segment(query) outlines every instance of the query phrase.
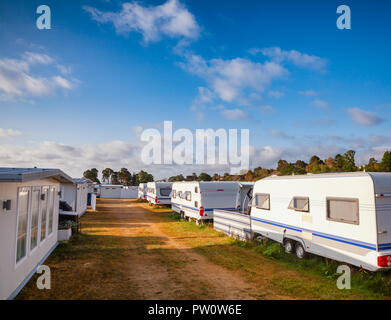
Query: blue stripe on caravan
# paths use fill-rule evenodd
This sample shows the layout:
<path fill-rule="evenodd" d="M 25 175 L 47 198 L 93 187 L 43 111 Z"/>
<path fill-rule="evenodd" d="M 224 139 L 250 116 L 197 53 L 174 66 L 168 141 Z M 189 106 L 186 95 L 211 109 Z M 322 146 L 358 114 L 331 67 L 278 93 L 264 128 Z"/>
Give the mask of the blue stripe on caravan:
<path fill-rule="evenodd" d="M 288 229 L 294 230 L 300 232 L 304 231 L 306 232 L 310 232 L 315 236 L 335 241 L 352 245 L 365 248 L 376 251 L 377 248 L 375 244 L 372 244 L 355 240 L 336 236 L 334 235 L 327 234 L 312 230 L 303 228 L 295 227 L 288 225 L 277 223 L 276 222 L 262 219 L 251 217 L 252 220 L 259 221 L 264 223 L 269 224 Z"/>
<path fill-rule="evenodd" d="M 158 200 L 171 200 L 171 198 L 158 198 Z M 155 196 L 145 195 L 150 198 L 155 199 Z"/>
<path fill-rule="evenodd" d="M 257 221 L 272 225 L 284 228 L 293 230 L 298 232 L 302 232 L 302 230 L 297 228 L 293 226 L 286 225 L 275 222 L 270 221 L 253 217 L 251 217 L 251 219 Z"/>
<path fill-rule="evenodd" d="M 171 202 L 171 204 L 173 204 L 179 207 L 181 207 L 195 211 L 199 212 L 199 208 L 191 207 L 192 206 L 187 206 L 182 204 Z M 237 208 L 204 208 L 204 212 L 209 212 L 215 210 L 234 210 Z"/>

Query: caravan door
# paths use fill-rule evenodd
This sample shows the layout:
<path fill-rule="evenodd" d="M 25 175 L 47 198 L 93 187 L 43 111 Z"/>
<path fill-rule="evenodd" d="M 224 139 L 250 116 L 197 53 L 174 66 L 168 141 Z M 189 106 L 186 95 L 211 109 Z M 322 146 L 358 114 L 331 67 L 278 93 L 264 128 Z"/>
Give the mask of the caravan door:
<path fill-rule="evenodd" d="M 380 194 L 376 196 L 376 209 L 377 221 L 378 243 L 378 247 L 379 251 L 391 250 L 391 194 Z"/>

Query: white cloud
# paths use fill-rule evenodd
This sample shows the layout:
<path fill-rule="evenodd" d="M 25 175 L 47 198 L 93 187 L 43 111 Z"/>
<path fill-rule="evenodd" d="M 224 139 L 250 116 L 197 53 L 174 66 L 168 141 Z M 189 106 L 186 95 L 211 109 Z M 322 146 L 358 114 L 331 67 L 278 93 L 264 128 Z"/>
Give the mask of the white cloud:
<path fill-rule="evenodd" d="M 312 97 L 317 95 L 317 93 L 313 90 L 306 90 L 302 91 L 297 92 L 301 95 Z"/>
<path fill-rule="evenodd" d="M 286 62 L 286 61 L 291 63 L 299 67 L 308 68 L 314 70 L 320 71 L 324 71 L 327 64 L 327 60 L 314 55 L 310 55 L 294 50 L 285 51 L 278 47 L 273 47 L 267 48 L 262 49 L 262 54 L 270 58 L 274 61 L 278 63 Z"/>
<path fill-rule="evenodd" d="M 360 108 L 351 108 L 347 110 L 347 111 L 350 116 L 352 121 L 357 124 L 364 126 L 374 126 L 384 121 L 383 119 L 382 119 L 374 113 L 359 109 Z"/>
<path fill-rule="evenodd" d="M 9 128 L 7 129 L 0 128 L 0 138 L 7 138 L 14 137 L 22 135 L 22 133 L 20 131 Z"/>
<path fill-rule="evenodd" d="M 318 99 L 316 99 L 312 101 L 312 104 L 316 107 L 322 109 L 327 109 L 329 106 L 328 102 Z"/>
<path fill-rule="evenodd" d="M 98 22 L 103 23 L 113 23 L 117 33 L 122 34 L 127 34 L 131 32 L 136 32 L 141 33 L 145 42 L 158 41 L 164 36 L 172 38 L 181 38 L 196 39 L 200 33 L 200 29 L 192 13 L 182 4 L 177 0 L 169 0 L 162 5 L 145 7 L 140 5 L 136 2 L 129 2 L 123 3 L 120 12 L 103 12 L 95 8 L 87 6 L 83 6 L 84 10 L 90 13 L 92 18 Z"/>
<path fill-rule="evenodd" d="M 60 76 L 55 76 L 54 78 L 53 76 L 53 81 L 60 87 L 64 88 L 65 89 L 72 89 L 72 85 L 69 80 L 66 79 Z"/>
<path fill-rule="evenodd" d="M 45 54 L 32 52 L 25 52 L 24 56 L 26 61 L 30 64 L 38 63 L 47 65 L 53 63 L 54 61 L 54 59 L 49 56 Z"/>
<path fill-rule="evenodd" d="M 248 114 L 242 110 L 240 109 L 224 109 L 220 112 L 226 119 L 236 121 L 245 120 L 248 118 Z"/>
<path fill-rule="evenodd" d="M 262 92 L 270 84 L 272 80 L 277 79 L 285 75 L 288 72 L 281 66 L 273 62 L 258 63 L 247 59 L 239 58 L 228 60 L 218 59 L 206 60 L 199 55 L 189 54 L 185 54 L 186 62 L 179 64 L 183 69 L 204 79 L 209 85 L 209 89 L 220 99 L 226 102 L 239 102 L 243 99 L 245 92 L 252 91 L 249 93 Z"/>
<path fill-rule="evenodd" d="M 37 73 L 31 71 L 31 67 L 37 64 L 42 64 L 47 66 L 49 72 L 53 72 L 54 59 L 45 54 L 29 52 L 25 52 L 20 59 L 12 59 L 6 58 L 0 59 L 0 100 L 6 101 L 20 99 L 31 96 L 43 96 L 51 94 L 58 88 L 72 89 L 72 85 L 71 82 L 77 83 L 77 79 L 69 80 L 57 75 L 47 76 L 48 72 L 45 72 L 45 76 L 38 75 Z"/>

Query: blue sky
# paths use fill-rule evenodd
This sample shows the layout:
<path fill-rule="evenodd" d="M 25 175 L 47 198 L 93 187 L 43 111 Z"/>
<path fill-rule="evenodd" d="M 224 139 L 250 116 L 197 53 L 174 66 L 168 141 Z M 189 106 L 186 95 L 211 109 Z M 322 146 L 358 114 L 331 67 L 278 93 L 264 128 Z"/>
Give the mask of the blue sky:
<path fill-rule="evenodd" d="M 55 1 L 1 1 L 0 6 L 0 117 L 0 166 L 24 166 L 59 167 L 77 177 L 88 167 L 95 166 L 101 169 L 108 166 L 118 169 L 123 165 L 136 171 L 143 168 L 139 158 L 140 146 L 138 135 L 141 128 L 161 127 L 164 120 L 172 120 L 175 128 L 249 128 L 252 149 L 251 166 L 274 166 L 279 158 L 308 160 L 312 153 L 324 157 L 351 149 L 357 150 L 357 162 L 366 162 L 370 156 L 380 157 L 384 151 L 391 148 L 389 121 L 391 114 L 391 45 L 389 40 L 391 5 L 389 1 L 174 1 Z M 52 30 L 39 30 L 36 26 L 36 8 L 42 4 L 50 5 Z M 338 30 L 336 9 L 340 4 L 351 6 L 352 30 Z M 212 168 L 164 168 L 154 167 L 147 168 L 157 176 L 204 170 L 214 172 Z"/>

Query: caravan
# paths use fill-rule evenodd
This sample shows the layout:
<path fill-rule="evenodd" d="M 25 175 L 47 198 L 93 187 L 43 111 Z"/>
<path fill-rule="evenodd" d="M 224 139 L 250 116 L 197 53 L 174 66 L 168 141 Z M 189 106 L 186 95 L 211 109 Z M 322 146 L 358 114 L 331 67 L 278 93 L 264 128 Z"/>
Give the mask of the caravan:
<path fill-rule="evenodd" d="M 254 186 L 251 208 L 251 217 L 250 228 L 253 236 L 263 236 L 282 243 L 288 253 L 295 252 L 299 258 L 303 258 L 307 252 L 344 262 L 373 271 L 391 268 L 391 173 L 377 173 L 356 172 L 352 173 L 336 173 L 290 176 L 274 176 L 257 181 Z"/>
<path fill-rule="evenodd" d="M 138 198 L 144 200 L 146 199 L 147 187 L 147 183 L 140 183 L 138 187 Z"/>
<path fill-rule="evenodd" d="M 172 197 L 171 202 L 173 210 L 181 214 L 183 218 L 194 219 L 199 223 L 204 220 L 209 220 L 213 219 L 213 209 L 231 210 L 235 210 L 239 211 L 246 210 L 248 203 L 248 197 L 246 196 L 252 189 L 253 183 L 249 182 L 238 182 L 234 181 L 220 182 L 203 182 L 193 181 L 191 182 L 175 182 L 173 185 Z"/>
<path fill-rule="evenodd" d="M 171 198 L 172 182 L 148 182 L 147 185 L 146 196 L 149 203 L 151 205 L 155 204 L 156 205 L 170 205 L 171 203 Z"/>

